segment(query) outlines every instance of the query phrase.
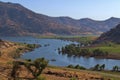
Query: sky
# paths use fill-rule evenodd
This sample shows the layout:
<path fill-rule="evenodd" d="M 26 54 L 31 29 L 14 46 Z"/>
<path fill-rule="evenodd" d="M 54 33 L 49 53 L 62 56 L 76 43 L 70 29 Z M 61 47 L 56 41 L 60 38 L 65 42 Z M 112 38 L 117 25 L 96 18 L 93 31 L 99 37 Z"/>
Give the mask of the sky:
<path fill-rule="evenodd" d="M 120 18 L 120 0 L 0 0 L 0 1 L 7 2 L 18 3 L 31 10 L 37 13 L 38 13 L 54 17 L 64 16 L 68 16 L 75 19 L 88 18 L 89 18 L 97 20 L 103 20 L 107 19 L 111 17 L 115 17 Z"/>

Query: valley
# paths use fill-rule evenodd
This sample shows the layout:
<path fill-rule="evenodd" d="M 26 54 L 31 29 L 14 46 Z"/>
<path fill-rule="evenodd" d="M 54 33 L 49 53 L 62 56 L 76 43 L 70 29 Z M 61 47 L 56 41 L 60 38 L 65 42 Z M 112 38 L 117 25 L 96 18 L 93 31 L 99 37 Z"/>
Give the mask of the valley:
<path fill-rule="evenodd" d="M 54 79 L 55 77 L 55 80 L 59 78 L 65 80 L 63 79 L 67 80 L 71 80 L 69 79 L 73 77 L 69 77 L 65 76 L 61 77 L 59 74 L 67 72 L 69 73 L 67 74 L 66 75 L 74 73 L 74 70 L 76 73 L 76 70 L 68 69 L 68 71 L 66 71 L 64 70 L 67 65 L 71 64 L 75 65 L 80 64 L 82 66 L 86 67 L 88 70 L 86 70 L 85 69 L 85 73 L 83 73 L 84 71 L 81 73 L 81 71 L 77 73 L 81 75 L 81 76 L 82 77 L 82 75 L 87 74 L 85 78 L 90 78 L 89 75 L 92 75 L 93 73 L 91 70 L 89 74 L 89 72 L 88 69 L 96 65 L 97 64 L 104 64 L 105 62 L 106 66 L 106 70 L 107 69 L 111 70 L 113 66 L 118 65 L 119 67 L 119 60 L 117 61 L 118 60 L 106 59 L 107 60 L 103 59 L 88 58 L 82 57 L 79 58 L 69 57 L 65 55 L 62 55 L 58 54 L 56 50 L 61 46 L 61 48 L 64 44 L 64 46 L 69 44 L 76 43 L 77 45 L 77 42 L 66 41 L 57 39 L 43 39 L 28 37 L 2 37 L 3 40 L 7 40 L 17 42 L 25 43 L 29 44 L 27 43 L 36 44 L 41 44 L 41 47 L 37 48 L 33 51 L 31 52 L 27 52 L 23 54 L 25 55 L 21 55 L 21 59 L 30 59 L 34 60 L 40 57 L 45 57 L 45 59 L 49 60 L 49 65 L 53 65 L 49 68 L 45 69 L 45 73 L 44 70 L 42 76 L 47 76 L 47 80 L 51 79 L 52 78 Z M 101 74 L 96 75 L 96 77 L 98 76 L 102 76 L 98 78 L 106 78 L 104 79 L 107 80 L 109 75 L 108 76 L 107 73 L 109 72 L 106 72 L 106 74 L 107 76 L 104 77 L 104 76 L 101 72 L 97 71 Z M 53 75 L 52 75 L 48 74 L 46 74 L 46 70 L 49 70 L 51 71 Z M 62 67 L 56 67 L 55 69 L 55 73 L 54 70 L 54 66 L 53 68 L 51 67 L 55 65 L 56 66 L 64 66 L 62 71 Z M 53 74 L 56 74 L 57 72 L 58 76 L 56 76 Z M 48 46 L 44 46 L 47 44 L 49 44 Z M 52 59 L 55 59 L 55 61 L 52 61 Z M 111 78 L 115 78 L 114 76 L 112 77 L 111 75 Z M 50 58 L 49 55 L 52 55 Z M 14 47 L 13 51 L 15 49 Z M 110 73 L 113 74 L 113 72 Z M 118 76 L 117 80 L 119 78 Z M 83 78 L 81 78 L 81 79 L 85 79 Z M 6 50 L 8 51 L 7 48 Z M 6 62 L 9 63 L 11 62 Z M 116 64 L 111 64 L 114 63 Z M 59 42 L 59 46 L 58 44 Z M 62 61 L 61 59 L 62 57 Z M 97 59 L 97 63 L 96 61 Z M 69 64 L 68 62 L 69 60 Z M 88 62 L 89 60 L 89 64 Z M 87 71 L 88 71 L 87 73 L 86 71 Z M 115 75 L 117 75 L 116 73 Z"/>
<path fill-rule="evenodd" d="M 112 73 L 107 72 L 103 73 L 105 72 L 100 72 L 94 71 L 84 70 L 74 69 L 62 67 L 48 66 L 43 72 L 41 75 L 44 79 L 48 80 L 55 79 L 55 80 L 58 79 L 67 80 L 76 79 L 80 80 L 87 79 L 91 80 L 89 79 L 96 79 L 94 80 L 101 79 L 106 80 L 110 79 L 114 79 L 115 80 L 119 79 L 118 75 L 120 74 L 116 72 L 110 72 Z M 12 61 L 13 61 L 15 60 L 11 57 L 10 56 L 6 57 L 6 56 L 11 54 L 12 53 L 18 48 L 19 48 L 23 47 L 24 50 L 24 46 L 25 45 L 12 45 L 15 43 L 13 43 L 9 42 L 9 44 L 13 46 L 5 47 L 3 47 L 5 48 L 0 51 L 4 54 L 0 57 L 0 65 L 1 63 L 0 68 L 1 66 L 0 74 L 0 78 L 3 80 L 7 80 L 8 77 L 9 79 L 9 75 L 12 68 Z M 23 68 L 24 69 L 19 70 L 22 72 L 22 70 L 27 70 Z M 25 39 L 22 40 L 25 41 Z M 4 70 L 2 69 L 3 67 L 4 69 Z M 7 44 L 8 44 L 8 42 L 6 43 Z M 79 77 L 76 77 L 77 76 Z"/>
<path fill-rule="evenodd" d="M 27 0 L 14 1 L 6 2 L 10 0 L 1 0 L 0 3 L 0 80 L 120 80 L 120 22 L 120 18 L 117 18 L 119 14 L 119 7 L 116 3 L 114 6 L 114 2 L 108 4 L 108 2 L 104 4 L 102 0 L 101 1 L 85 2 L 81 0 L 75 2 L 69 1 L 58 0 L 58 2 L 54 0 L 50 2 L 44 1 L 32 1 L 30 2 Z M 118 9 L 118 12 L 114 11 Z M 79 19 L 78 16 L 82 16 Z M 113 14 L 117 12 L 118 14 Z"/>

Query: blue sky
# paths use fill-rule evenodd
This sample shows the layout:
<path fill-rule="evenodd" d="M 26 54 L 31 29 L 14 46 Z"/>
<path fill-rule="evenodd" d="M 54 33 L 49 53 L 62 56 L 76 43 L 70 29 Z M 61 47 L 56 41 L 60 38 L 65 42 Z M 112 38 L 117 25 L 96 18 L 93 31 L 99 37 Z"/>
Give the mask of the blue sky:
<path fill-rule="evenodd" d="M 54 17 L 64 16 L 68 16 L 73 18 L 75 19 L 86 18 L 90 18 L 98 20 L 103 20 L 107 19 L 111 17 L 116 17 L 120 18 L 120 0 L 0 0 L 0 1 L 7 2 L 19 3 L 35 12 L 43 14 Z"/>

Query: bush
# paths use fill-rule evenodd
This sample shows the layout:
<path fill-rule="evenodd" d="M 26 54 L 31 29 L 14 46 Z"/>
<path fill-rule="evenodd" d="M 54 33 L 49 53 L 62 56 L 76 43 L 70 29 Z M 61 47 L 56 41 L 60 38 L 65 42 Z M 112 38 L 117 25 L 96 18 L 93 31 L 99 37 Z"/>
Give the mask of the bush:
<path fill-rule="evenodd" d="M 25 67 L 26 67 L 27 71 L 28 71 L 34 76 L 35 80 L 46 80 L 43 78 L 39 77 L 43 70 L 44 70 L 48 63 L 48 61 L 43 58 L 39 58 L 34 61 L 29 61 L 31 60 L 25 61 L 15 61 L 13 62 L 13 66 L 11 74 L 11 78 L 12 77 L 16 80 L 17 74 L 18 71 L 21 66 L 21 65 Z"/>
<path fill-rule="evenodd" d="M 33 60 L 29 59 L 25 59 L 26 61 L 31 62 Z"/>
<path fill-rule="evenodd" d="M 101 64 L 96 64 L 93 69 L 94 70 L 100 71 L 104 70 L 105 66 L 105 64 L 99 65 Z"/>
<path fill-rule="evenodd" d="M 71 65 L 66 66 L 69 68 L 74 68 L 74 66 L 70 64 Z"/>
<path fill-rule="evenodd" d="M 108 54 L 108 52 L 105 52 L 99 49 L 95 49 L 94 51 L 93 49 L 93 56 L 107 56 Z"/>
<path fill-rule="evenodd" d="M 47 65 L 48 63 L 48 61 L 43 58 L 39 58 L 34 61 L 30 63 L 28 63 L 25 65 L 27 68 L 32 74 L 35 78 L 36 79 L 37 79 L 39 75 L 40 75 Z M 32 69 L 31 66 L 34 66 L 35 68 L 35 70 Z"/>
<path fill-rule="evenodd" d="M 81 49 L 80 52 L 81 55 L 84 56 L 90 55 L 90 53 L 89 49 Z"/>
<path fill-rule="evenodd" d="M 67 68 L 71 68 L 84 70 L 87 69 L 85 67 L 78 65 L 74 66 L 70 64 L 70 65 L 67 66 Z"/>
<path fill-rule="evenodd" d="M 80 69 L 85 70 L 86 68 L 82 66 L 78 65 L 77 66 L 76 64 L 75 69 Z"/>

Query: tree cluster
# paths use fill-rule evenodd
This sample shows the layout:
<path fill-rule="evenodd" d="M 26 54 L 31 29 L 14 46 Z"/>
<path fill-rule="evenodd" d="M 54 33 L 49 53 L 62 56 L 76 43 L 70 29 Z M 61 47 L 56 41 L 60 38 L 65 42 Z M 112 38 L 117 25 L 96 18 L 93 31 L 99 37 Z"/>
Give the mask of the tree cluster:
<path fill-rule="evenodd" d="M 83 56 L 96 57 L 98 56 L 99 58 L 99 56 L 106 57 L 108 56 L 108 52 L 104 51 L 103 51 L 99 49 L 90 50 L 89 48 L 84 48 L 79 45 L 73 44 L 69 44 L 71 45 L 65 45 L 67 46 L 60 48 L 62 49 L 58 48 L 59 53 L 66 54 L 72 56 L 72 55 L 77 56 Z"/>

